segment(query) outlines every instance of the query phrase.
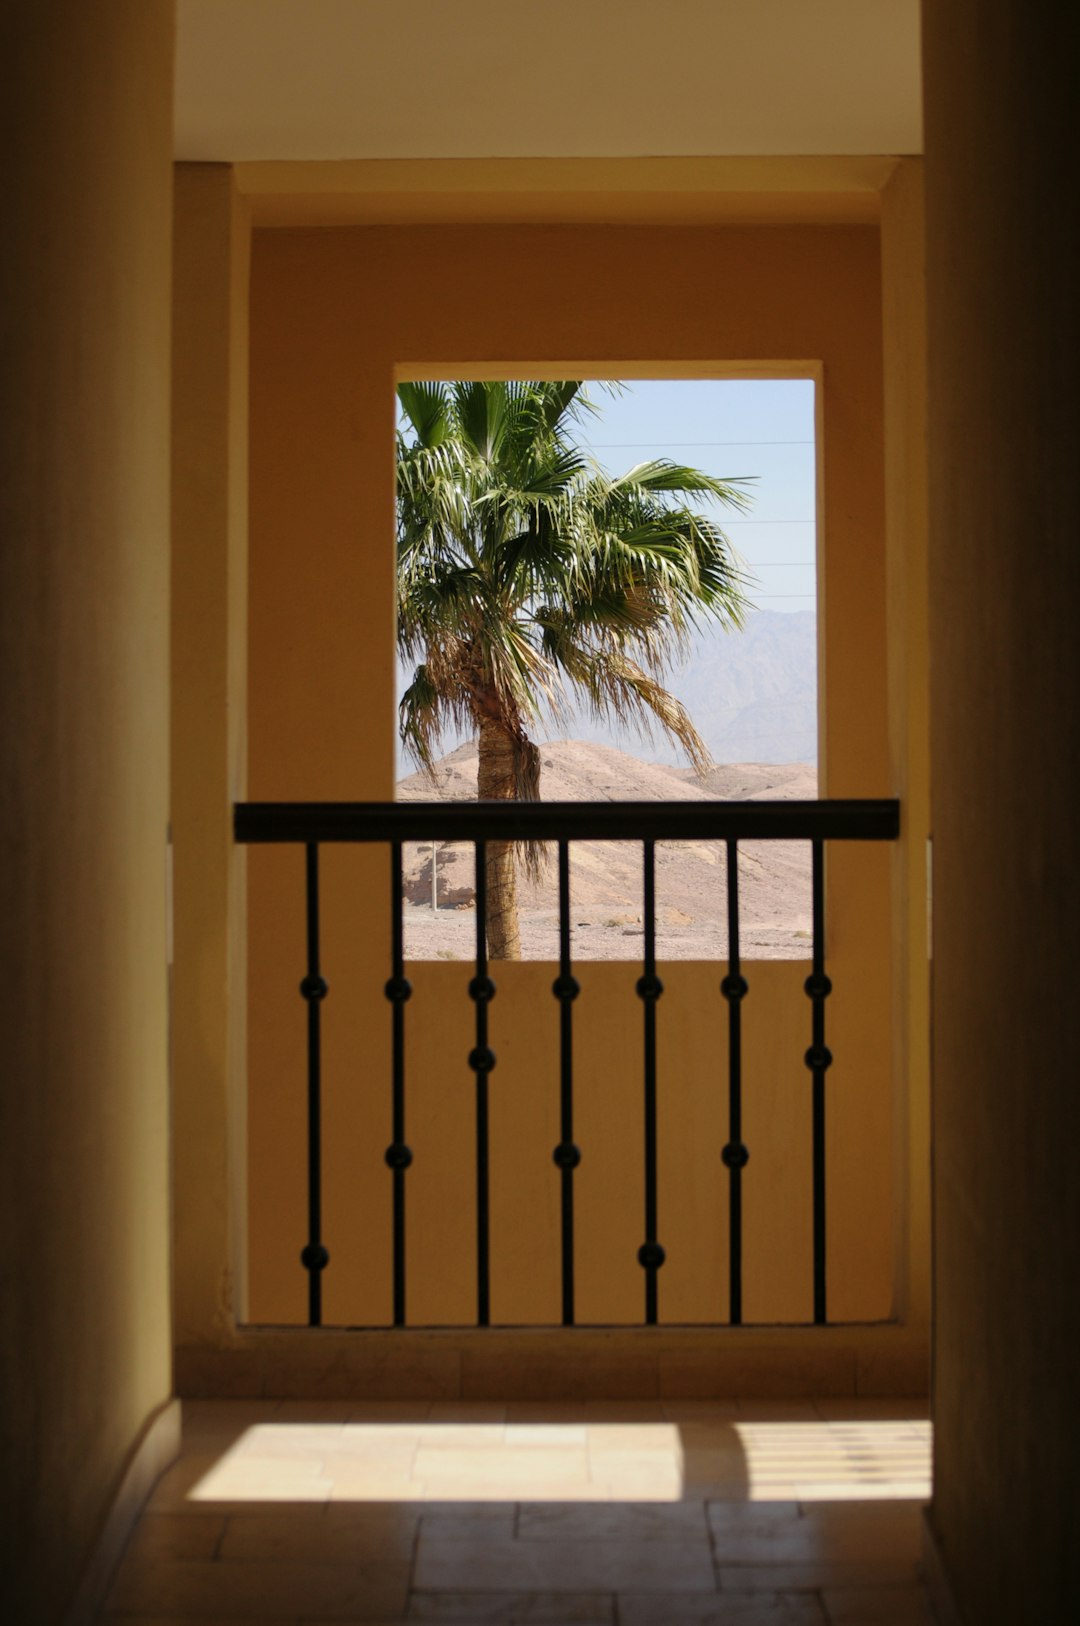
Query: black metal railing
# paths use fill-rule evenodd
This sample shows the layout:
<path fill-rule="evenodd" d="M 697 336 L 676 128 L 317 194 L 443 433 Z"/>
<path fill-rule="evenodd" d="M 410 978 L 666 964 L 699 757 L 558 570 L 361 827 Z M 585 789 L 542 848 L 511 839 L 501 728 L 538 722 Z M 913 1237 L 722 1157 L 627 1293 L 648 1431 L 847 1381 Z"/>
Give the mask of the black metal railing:
<path fill-rule="evenodd" d="M 750 1154 L 742 1135 L 742 1003 L 749 987 L 740 964 L 738 849 L 742 841 L 808 841 L 811 847 L 812 969 L 803 986 L 811 1004 L 811 1041 L 803 1059 L 811 1075 L 812 1265 L 814 1324 L 827 1322 L 826 1211 L 826 1075 L 833 1058 L 826 1044 L 826 1002 L 833 988 L 825 969 L 825 842 L 893 840 L 899 834 L 899 804 L 892 800 L 835 800 L 806 802 L 614 803 L 248 803 L 235 806 L 235 839 L 242 843 L 302 843 L 306 854 L 307 967 L 299 989 L 308 1006 L 308 1238 L 300 1257 L 309 1280 L 309 1325 L 322 1323 L 321 1281 L 330 1258 L 321 1236 L 321 1005 L 329 988 L 320 967 L 319 850 L 323 843 L 384 843 L 390 852 L 391 974 L 384 991 L 392 1009 L 391 1140 L 384 1157 L 392 1176 L 393 1324 L 406 1325 L 406 1174 L 413 1160 L 406 1138 L 405 1005 L 412 991 L 405 974 L 403 934 L 403 843 L 410 841 L 467 842 L 475 848 L 475 972 L 468 989 L 475 1008 L 475 1042 L 467 1061 L 475 1076 L 477 1325 L 490 1325 L 489 1079 L 497 1060 L 489 1045 L 488 1008 L 497 991 L 488 963 L 486 849 L 488 841 L 525 840 L 558 844 L 559 973 L 551 988 L 559 1006 L 559 1141 L 552 1154 L 560 1179 L 562 1323 L 575 1326 L 574 1177 L 583 1155 L 574 1141 L 573 1006 L 580 989 L 572 969 L 570 919 L 570 843 L 582 841 L 640 842 L 643 852 L 643 967 L 636 989 L 643 1005 L 644 1239 L 636 1254 L 644 1272 L 644 1322 L 655 1326 L 659 1315 L 658 1277 L 666 1256 L 660 1241 L 657 1122 L 657 1024 L 663 985 L 656 966 L 655 846 L 658 841 L 710 840 L 726 843 L 728 959 L 720 990 L 728 1006 L 728 1140 L 720 1153 L 729 1181 L 729 1322 L 738 1326 L 743 1320 L 743 1176 Z"/>

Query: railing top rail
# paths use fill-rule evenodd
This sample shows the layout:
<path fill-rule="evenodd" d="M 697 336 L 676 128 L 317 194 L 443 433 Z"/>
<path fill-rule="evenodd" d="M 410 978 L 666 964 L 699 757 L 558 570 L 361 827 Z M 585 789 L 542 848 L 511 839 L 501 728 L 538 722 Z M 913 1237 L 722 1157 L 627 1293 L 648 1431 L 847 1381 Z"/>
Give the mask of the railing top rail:
<path fill-rule="evenodd" d="M 240 843 L 372 843 L 393 841 L 592 840 L 894 840 L 899 834 L 899 802 L 891 798 L 797 801 L 615 802 L 277 802 L 238 803 L 234 809 L 234 835 Z"/>

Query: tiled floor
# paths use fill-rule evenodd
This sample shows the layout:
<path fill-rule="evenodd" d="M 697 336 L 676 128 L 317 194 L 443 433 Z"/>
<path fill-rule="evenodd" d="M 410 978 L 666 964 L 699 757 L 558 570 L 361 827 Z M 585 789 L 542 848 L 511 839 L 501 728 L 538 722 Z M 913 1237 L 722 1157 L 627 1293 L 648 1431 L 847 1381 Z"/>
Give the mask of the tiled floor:
<path fill-rule="evenodd" d="M 187 1403 L 183 1457 L 158 1485 L 115 1578 L 104 1618 L 114 1626 L 247 1623 L 399 1622 L 611 1626 L 921 1626 L 933 1620 L 918 1580 L 921 1505 L 929 1495 L 929 1424 L 918 1402 L 547 1404 Z"/>

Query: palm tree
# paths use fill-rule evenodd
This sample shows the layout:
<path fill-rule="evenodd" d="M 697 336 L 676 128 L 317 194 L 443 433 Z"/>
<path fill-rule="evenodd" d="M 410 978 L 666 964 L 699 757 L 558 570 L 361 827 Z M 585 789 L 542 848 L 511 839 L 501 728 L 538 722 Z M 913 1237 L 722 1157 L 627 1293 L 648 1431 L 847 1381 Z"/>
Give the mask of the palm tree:
<path fill-rule="evenodd" d="M 696 625 L 707 618 L 731 629 L 742 624 L 744 579 L 728 539 L 711 518 L 685 499 L 713 499 L 740 511 L 748 505 L 740 484 L 661 459 L 639 464 L 617 479 L 606 474 L 575 444 L 573 432 L 583 415 L 597 411 L 580 382 L 496 382 L 400 384 L 397 491 L 399 652 L 416 667 L 398 712 L 402 741 L 429 770 L 445 728 L 466 727 L 479 736 L 478 798 L 538 800 L 541 759 L 528 731 L 544 712 L 556 718 L 565 710 L 567 688 L 585 698 L 594 716 L 660 730 L 680 744 L 696 767 L 708 765 L 708 753 L 687 712 L 660 680 Z M 490 843 L 487 852 L 489 950 L 493 958 L 520 958 L 514 852 L 510 843 Z"/>

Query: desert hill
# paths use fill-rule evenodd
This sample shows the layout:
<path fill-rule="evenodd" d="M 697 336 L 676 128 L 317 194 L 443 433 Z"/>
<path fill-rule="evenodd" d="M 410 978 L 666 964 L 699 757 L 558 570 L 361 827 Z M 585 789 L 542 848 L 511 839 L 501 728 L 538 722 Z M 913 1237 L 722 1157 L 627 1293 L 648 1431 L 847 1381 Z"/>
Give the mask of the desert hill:
<path fill-rule="evenodd" d="M 544 800 L 643 800 L 810 799 L 816 796 L 816 770 L 804 764 L 773 766 L 749 763 L 714 767 L 700 779 L 690 770 L 642 761 L 610 746 L 579 741 L 552 741 L 541 746 Z M 722 842 L 660 843 L 656 854 L 657 953 L 666 958 L 709 958 L 726 955 L 726 854 Z M 571 856 L 571 894 L 575 957 L 635 959 L 641 953 L 642 893 L 640 848 L 636 843 L 575 843 Z M 809 850 L 805 843 L 748 843 L 740 849 L 740 894 L 743 953 L 748 957 L 799 958 L 807 952 L 810 907 Z M 416 958 L 469 958 L 473 947 L 473 854 L 467 845 L 443 844 L 436 853 L 438 910 L 432 910 L 432 851 L 428 843 L 406 846 L 405 870 L 407 954 Z M 397 785 L 400 800 L 474 800 L 476 793 L 477 747 L 468 741 L 439 761 L 432 776 L 413 773 Z M 523 952 L 529 959 L 557 956 L 556 869 L 552 861 L 539 884 L 520 882 Z"/>

